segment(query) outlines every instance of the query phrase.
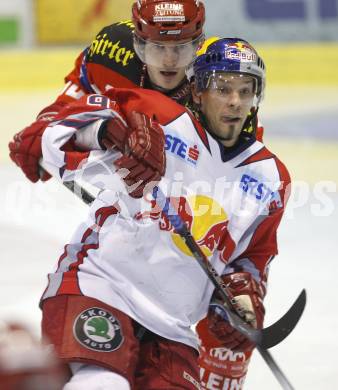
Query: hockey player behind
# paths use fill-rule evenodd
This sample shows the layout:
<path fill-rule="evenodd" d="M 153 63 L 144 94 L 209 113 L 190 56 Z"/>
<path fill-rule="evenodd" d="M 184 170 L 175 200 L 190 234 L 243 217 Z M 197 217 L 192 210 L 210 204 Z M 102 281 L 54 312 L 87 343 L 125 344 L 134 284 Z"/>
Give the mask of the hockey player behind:
<path fill-rule="evenodd" d="M 236 303 L 237 310 L 252 327 L 262 327 L 264 314 L 263 300 L 270 261 L 277 253 L 276 232 L 283 214 L 290 178 L 284 165 L 256 139 L 254 134 L 246 131 L 246 120 L 257 109 L 264 92 L 265 80 L 264 63 L 250 44 L 240 39 L 211 39 L 201 48 L 190 72 L 198 122 L 190 112 L 158 92 L 140 89 L 112 89 L 105 95 L 88 95 L 65 108 L 44 132 L 42 146 L 44 160 L 51 170 L 63 180 L 71 180 L 85 170 L 87 179 L 99 177 L 98 184 L 103 190 L 91 206 L 88 221 L 80 225 L 58 261 L 55 272 L 49 274 L 49 282 L 41 301 L 43 313 L 42 332 L 53 342 L 60 358 L 70 366 L 73 376 L 64 389 L 178 389 L 231 389 L 242 386 L 249 357 L 254 346 L 229 325 L 218 303 L 218 294 L 152 196 L 151 188 L 156 182 L 185 222 L 203 251 L 223 278 Z M 200 359 L 203 375 L 200 384 L 197 360 L 198 339 L 190 327 L 205 318 L 197 330 L 205 345 Z M 102 175 L 101 164 L 92 162 L 100 158 L 110 175 Z M 119 171 L 119 167 L 129 167 L 129 173 Z"/>
<path fill-rule="evenodd" d="M 52 350 L 46 343 L 42 344 L 37 339 L 25 325 L 12 321 L 4 322 L 0 320 L 0 386 L 1 390 L 59 390 L 61 389 L 67 375 L 60 363 L 57 359 Z"/>
<path fill-rule="evenodd" d="M 190 99 L 190 87 L 185 75 L 185 68 L 191 62 L 198 46 L 204 39 L 203 29 L 205 18 L 205 9 L 202 1 L 192 0 L 138 0 L 133 4 L 131 20 L 123 21 L 105 27 L 100 31 L 91 44 L 76 58 L 75 67 L 65 78 L 66 84 L 62 92 L 53 103 L 41 110 L 36 120 L 16 135 L 9 145 L 11 159 L 21 168 L 28 179 L 36 183 L 40 179 L 39 160 L 41 156 L 41 137 L 45 128 L 63 107 L 87 94 L 97 93 L 102 94 L 113 87 L 124 88 L 131 88 L 138 87 L 157 90 L 184 105 Z M 44 174 L 41 180 L 47 180 L 51 176 Z"/>

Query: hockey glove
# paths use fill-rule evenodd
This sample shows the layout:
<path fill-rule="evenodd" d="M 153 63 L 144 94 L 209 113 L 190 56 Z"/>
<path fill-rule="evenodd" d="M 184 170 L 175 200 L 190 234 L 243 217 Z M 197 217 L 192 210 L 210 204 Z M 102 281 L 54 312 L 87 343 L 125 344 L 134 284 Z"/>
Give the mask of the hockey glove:
<path fill-rule="evenodd" d="M 40 179 L 44 181 L 48 180 L 51 176 L 45 172 L 40 178 L 39 170 L 39 161 L 42 155 L 41 144 L 41 139 L 43 132 L 48 125 L 48 122 L 42 120 L 38 120 L 25 128 L 14 136 L 13 140 L 9 143 L 10 157 L 14 163 L 21 168 L 28 179 L 33 182 L 36 182 Z"/>
<path fill-rule="evenodd" d="M 254 280 L 250 273 L 244 272 L 239 272 L 222 276 L 222 278 L 229 292 L 235 308 L 237 312 L 247 323 L 255 328 L 262 328 L 265 310 L 263 304 L 263 300 L 264 294 L 258 283 Z M 234 351 L 245 351 L 254 347 L 254 344 L 238 331 L 233 328 L 228 321 L 226 313 L 223 307 L 221 299 L 217 291 L 213 295 L 210 303 L 208 315 L 208 324 L 210 332 L 221 342 L 223 346 Z"/>
<path fill-rule="evenodd" d="M 14 136 L 13 140 L 9 143 L 10 157 L 15 164 L 20 167 L 28 179 L 33 182 L 36 182 L 40 179 L 44 181 L 48 180 L 51 176 L 47 173 L 43 172 L 41 178 L 40 173 L 39 161 L 42 156 L 41 141 L 42 134 L 48 125 L 65 104 L 56 102 L 41 111 L 37 120 L 25 128 Z"/>
<path fill-rule="evenodd" d="M 158 124 L 150 119 L 147 115 L 133 111 L 127 117 L 128 127 L 120 120 L 116 118 L 106 121 L 99 133 L 99 141 L 107 150 L 116 147 L 124 155 L 115 161 L 115 166 L 119 169 L 126 169 L 130 172 L 123 179 L 129 188 L 129 195 L 136 198 L 142 197 L 146 186 L 148 191 L 151 191 L 150 183 L 154 185 L 161 179 L 165 172 L 166 162 L 164 146 L 165 142 L 163 130 Z"/>

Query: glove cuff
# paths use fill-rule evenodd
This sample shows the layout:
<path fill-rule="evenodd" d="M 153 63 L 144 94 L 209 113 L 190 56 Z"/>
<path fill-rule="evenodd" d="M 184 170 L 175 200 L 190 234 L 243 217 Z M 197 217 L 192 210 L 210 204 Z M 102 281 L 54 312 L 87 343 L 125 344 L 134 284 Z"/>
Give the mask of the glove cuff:
<path fill-rule="evenodd" d="M 101 132 L 103 131 L 102 128 L 106 121 L 102 120 L 99 120 L 94 123 L 84 127 L 79 130 L 75 133 L 75 143 L 76 147 L 82 150 L 88 151 L 89 150 L 105 150 L 105 148 L 100 141 L 100 137 L 102 138 Z"/>
<path fill-rule="evenodd" d="M 106 150 L 107 149 L 103 143 L 102 141 L 105 136 L 107 129 L 107 121 L 102 121 L 99 128 L 97 132 L 97 141 L 99 145 L 102 150 Z"/>

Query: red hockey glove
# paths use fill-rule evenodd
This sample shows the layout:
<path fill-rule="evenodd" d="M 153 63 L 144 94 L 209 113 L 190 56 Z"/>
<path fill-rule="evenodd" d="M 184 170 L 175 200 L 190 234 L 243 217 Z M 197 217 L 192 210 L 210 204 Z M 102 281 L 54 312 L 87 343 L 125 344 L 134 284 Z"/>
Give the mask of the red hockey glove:
<path fill-rule="evenodd" d="M 138 198 L 143 196 L 144 188 L 150 183 L 157 183 L 165 173 L 166 162 L 164 146 L 165 142 L 163 130 L 158 124 L 150 119 L 147 115 L 133 111 L 127 116 L 128 126 L 127 128 L 121 120 L 115 118 L 106 122 L 100 137 L 100 142 L 108 149 L 115 147 L 123 153 L 122 157 L 115 161 L 116 168 L 129 170 L 129 174 L 123 178 L 128 187 L 137 187 L 130 189 L 129 194 L 133 197 Z"/>
<path fill-rule="evenodd" d="M 265 310 L 263 304 L 263 294 L 262 290 L 258 284 L 253 278 L 250 273 L 244 272 L 239 272 L 223 276 L 222 278 L 231 296 L 236 302 L 235 306 L 238 313 L 246 322 L 255 328 L 262 328 Z M 211 300 L 208 315 L 208 324 L 210 332 L 221 342 L 223 346 L 234 351 L 245 351 L 254 347 L 253 343 L 249 341 L 246 337 L 232 327 L 227 320 L 225 311 L 221 309 L 222 305 L 219 294 L 215 292 Z"/>
<path fill-rule="evenodd" d="M 49 123 L 55 116 L 66 104 L 62 102 L 56 102 L 41 111 L 38 119 L 29 126 L 28 126 L 14 136 L 13 140 L 9 143 L 10 157 L 22 170 L 28 179 L 35 183 L 40 179 L 44 181 L 48 180 L 51 176 L 45 171 L 40 178 L 40 172 L 39 161 L 42 156 L 41 141 L 42 134 Z"/>
<path fill-rule="evenodd" d="M 39 168 L 39 160 L 42 156 L 41 143 L 41 139 L 43 132 L 48 125 L 49 122 L 42 120 L 38 120 L 25 128 L 14 136 L 13 140 L 9 143 L 10 157 L 22 170 L 28 179 L 33 182 L 37 182 L 40 178 L 43 181 L 49 180 L 50 176 L 49 174 L 45 173 L 40 177 Z"/>

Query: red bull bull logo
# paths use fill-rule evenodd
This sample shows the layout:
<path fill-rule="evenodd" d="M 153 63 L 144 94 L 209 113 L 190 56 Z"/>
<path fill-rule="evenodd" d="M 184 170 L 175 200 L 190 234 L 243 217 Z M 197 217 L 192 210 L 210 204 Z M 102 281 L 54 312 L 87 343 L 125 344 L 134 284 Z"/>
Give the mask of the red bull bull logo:
<path fill-rule="evenodd" d="M 219 203 L 213 199 L 203 195 L 183 197 L 170 197 L 170 203 L 185 223 L 205 255 L 209 257 L 217 250 L 220 252 L 220 257 L 222 261 L 226 262 L 234 249 L 235 245 L 228 230 L 228 217 L 226 213 Z M 171 223 L 153 199 L 151 202 L 151 210 L 147 212 L 137 214 L 136 219 L 146 219 L 159 220 L 159 225 L 160 229 L 171 233 L 173 243 L 180 251 L 189 256 L 193 256 L 190 251 L 180 236 L 174 232 L 175 230 Z"/>
<path fill-rule="evenodd" d="M 237 60 L 247 62 L 255 62 L 257 58 L 257 56 L 252 47 L 242 42 L 236 42 L 236 43 L 229 45 L 226 49 L 225 53 L 225 57 L 232 60 Z"/>

